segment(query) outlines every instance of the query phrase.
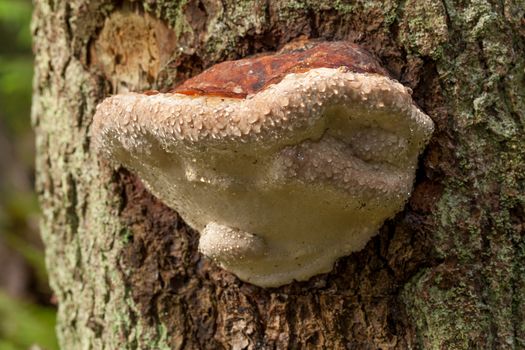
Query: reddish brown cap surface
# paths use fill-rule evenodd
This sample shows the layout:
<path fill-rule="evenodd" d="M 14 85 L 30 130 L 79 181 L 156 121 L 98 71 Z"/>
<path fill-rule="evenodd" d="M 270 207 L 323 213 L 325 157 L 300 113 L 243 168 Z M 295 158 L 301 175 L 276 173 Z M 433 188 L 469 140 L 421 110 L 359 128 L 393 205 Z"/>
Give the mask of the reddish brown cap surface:
<path fill-rule="evenodd" d="M 281 81 L 286 74 L 303 72 L 316 68 L 332 68 L 347 67 L 349 71 L 357 73 L 375 73 L 388 76 L 387 71 L 381 67 L 379 62 L 369 53 L 355 44 L 344 42 L 308 42 L 301 46 L 288 46 L 274 54 L 261 56 L 233 61 L 226 61 L 213 66 L 195 77 L 187 80 L 172 91 L 177 93 L 189 95 L 207 95 L 242 98 L 265 89 L 268 85 L 275 84 Z"/>

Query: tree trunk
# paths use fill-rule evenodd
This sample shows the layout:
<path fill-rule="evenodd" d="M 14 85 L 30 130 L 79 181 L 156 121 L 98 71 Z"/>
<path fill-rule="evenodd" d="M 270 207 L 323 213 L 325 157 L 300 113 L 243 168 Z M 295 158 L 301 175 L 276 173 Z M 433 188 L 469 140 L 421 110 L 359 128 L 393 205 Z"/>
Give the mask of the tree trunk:
<path fill-rule="evenodd" d="M 388 1 L 290 0 L 266 1 L 205 0 L 170 1 L 36 0 L 33 25 L 36 71 L 34 81 L 33 121 L 36 133 L 38 178 L 37 182 L 42 211 L 42 233 L 47 249 L 47 265 L 59 305 L 57 329 L 62 349 L 525 349 L 525 33 L 525 1 L 515 0 L 440 1 L 426 0 Z M 396 79 L 413 89 L 416 102 L 434 121 L 437 129 L 421 160 L 414 191 L 404 211 L 388 222 L 363 250 L 337 261 L 333 272 L 279 288 L 265 289 L 245 283 L 217 267 L 197 252 L 198 233 L 185 226 L 183 219 L 150 195 L 132 173 L 112 167 L 92 153 L 89 130 L 96 104 L 111 93 L 167 88 L 219 62 L 274 50 L 301 36 L 358 43 L 380 58 Z"/>

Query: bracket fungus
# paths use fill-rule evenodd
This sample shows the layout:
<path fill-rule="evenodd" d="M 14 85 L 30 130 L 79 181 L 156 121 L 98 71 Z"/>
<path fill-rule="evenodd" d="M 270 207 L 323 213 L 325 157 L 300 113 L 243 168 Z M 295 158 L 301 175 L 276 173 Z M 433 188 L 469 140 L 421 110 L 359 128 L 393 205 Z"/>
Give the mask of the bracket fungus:
<path fill-rule="evenodd" d="M 412 188 L 418 156 L 433 132 L 433 122 L 413 102 L 410 89 L 393 80 L 371 55 L 356 45 L 343 42 L 321 43 L 309 42 L 300 47 L 292 47 L 273 54 L 217 64 L 167 93 L 126 93 L 107 98 L 98 106 L 92 128 L 94 146 L 105 156 L 135 171 L 150 191 L 169 206 L 177 210 L 190 226 L 200 231 L 199 250 L 242 280 L 264 287 L 274 287 L 330 271 L 337 258 L 362 249 L 385 221 L 403 208 Z"/>

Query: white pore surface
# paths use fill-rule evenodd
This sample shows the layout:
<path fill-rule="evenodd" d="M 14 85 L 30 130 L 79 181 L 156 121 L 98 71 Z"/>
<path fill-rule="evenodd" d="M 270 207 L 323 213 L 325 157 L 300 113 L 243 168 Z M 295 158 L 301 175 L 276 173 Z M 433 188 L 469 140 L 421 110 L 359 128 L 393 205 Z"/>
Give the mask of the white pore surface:
<path fill-rule="evenodd" d="M 101 153 L 136 172 L 150 190 L 167 205 L 177 210 L 190 225 L 201 232 L 200 251 L 243 280 L 264 287 L 275 287 L 297 280 L 306 280 L 314 275 L 330 271 L 336 259 L 363 248 L 385 220 L 401 210 L 411 191 L 418 156 L 432 133 L 433 122 L 414 105 L 409 90 L 393 80 L 380 75 L 352 73 L 342 69 L 319 68 L 303 73 L 288 75 L 280 82 L 244 99 L 187 96 L 179 94 L 160 94 L 149 96 L 133 93 L 110 97 L 98 106 L 92 130 L 94 144 Z"/>

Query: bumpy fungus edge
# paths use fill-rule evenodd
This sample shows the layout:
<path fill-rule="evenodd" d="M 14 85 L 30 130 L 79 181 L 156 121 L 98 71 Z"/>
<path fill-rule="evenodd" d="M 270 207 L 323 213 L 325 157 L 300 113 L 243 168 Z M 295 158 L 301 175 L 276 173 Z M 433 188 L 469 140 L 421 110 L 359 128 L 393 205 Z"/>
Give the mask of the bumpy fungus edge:
<path fill-rule="evenodd" d="M 402 85 L 384 76 L 349 72 L 344 68 L 337 69 L 319 68 L 303 73 L 287 75 L 279 84 L 269 86 L 266 90 L 243 99 L 209 96 L 191 96 L 175 93 L 147 95 L 138 93 L 117 95 L 104 100 L 98 107 L 92 130 L 96 147 L 111 154 L 113 150 L 108 145 L 117 140 L 129 151 L 139 151 L 145 145 L 138 139 L 152 137 L 164 148 L 169 151 L 175 145 L 206 144 L 210 146 L 229 143 L 269 142 L 260 146 L 281 147 L 294 141 L 320 137 L 333 117 L 328 112 L 333 109 L 344 108 L 349 123 L 356 122 L 371 127 L 377 126 L 410 139 L 416 148 L 427 141 L 433 130 L 433 121 L 412 103 L 410 91 Z M 362 110 L 368 111 L 364 116 L 355 113 Z M 311 128 L 319 129 L 316 135 L 312 135 Z"/>
<path fill-rule="evenodd" d="M 355 73 L 345 67 L 311 69 L 305 72 L 287 74 L 279 82 L 243 99 L 217 96 L 203 96 L 172 93 L 150 95 L 133 93 L 109 97 L 98 106 L 92 129 L 94 146 L 108 157 L 136 171 L 149 189 L 169 206 L 179 211 L 189 224 L 201 232 L 200 250 L 243 280 L 265 287 L 274 287 L 296 280 L 305 280 L 318 273 L 328 272 L 337 258 L 361 249 L 385 220 L 401 210 L 411 191 L 418 155 L 432 134 L 433 123 L 412 101 L 410 90 L 386 76 L 372 73 Z"/>

